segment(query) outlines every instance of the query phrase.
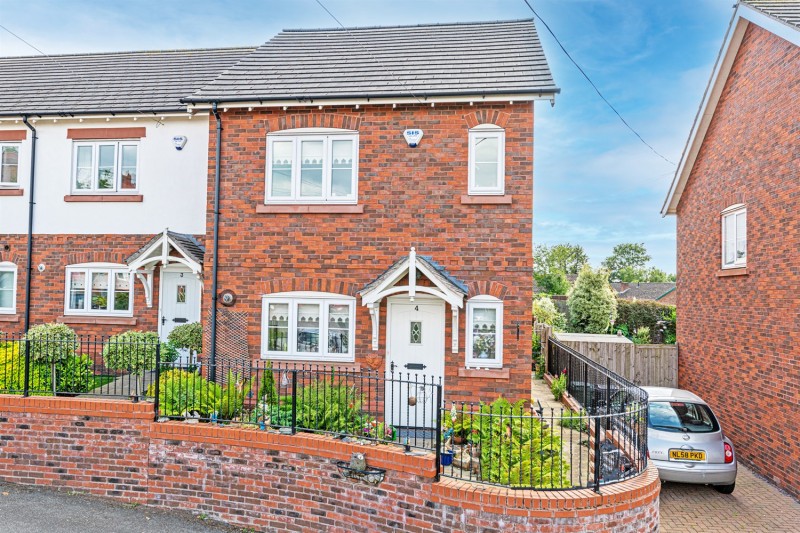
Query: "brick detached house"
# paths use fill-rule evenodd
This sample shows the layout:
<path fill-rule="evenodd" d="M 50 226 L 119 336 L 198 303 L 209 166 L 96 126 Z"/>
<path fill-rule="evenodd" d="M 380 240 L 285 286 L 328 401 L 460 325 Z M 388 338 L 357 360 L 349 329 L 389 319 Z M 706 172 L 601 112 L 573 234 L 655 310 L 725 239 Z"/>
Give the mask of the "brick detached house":
<path fill-rule="evenodd" d="M 529 398 L 530 394 L 534 101 L 555 99 L 556 89 L 532 20 L 489 23 L 284 31 L 185 100 L 192 111 L 215 114 L 209 125 L 209 199 L 207 226 L 204 315 L 209 317 L 205 358 L 236 358 L 340 365 L 363 370 L 414 372 L 443 378 L 446 397 L 453 399 Z"/>
<path fill-rule="evenodd" d="M 800 1 L 755 1 L 739 2 L 662 213 L 677 215 L 678 269 L 677 301 L 680 386 L 696 392 L 711 402 L 737 446 L 739 457 L 795 496 L 800 496 L 800 348 L 800 272 L 797 254 L 800 249 L 800 38 Z"/>
<path fill-rule="evenodd" d="M 219 49 L 0 58 L 0 150 L 3 156 L 0 177 L 0 332 L 22 332 L 30 325 L 56 321 L 68 324 L 81 334 L 109 334 L 132 329 L 160 331 L 164 337 L 177 321 L 199 320 L 205 224 L 208 135 L 208 112 L 189 113 L 179 99 L 205 84 L 253 49 Z"/>

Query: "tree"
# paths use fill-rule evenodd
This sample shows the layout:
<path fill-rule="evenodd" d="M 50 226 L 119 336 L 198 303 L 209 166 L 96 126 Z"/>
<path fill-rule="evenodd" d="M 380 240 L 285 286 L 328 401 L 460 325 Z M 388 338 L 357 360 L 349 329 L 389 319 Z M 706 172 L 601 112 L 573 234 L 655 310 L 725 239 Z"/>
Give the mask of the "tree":
<path fill-rule="evenodd" d="M 611 279 L 621 279 L 620 277 L 623 273 L 627 276 L 637 276 L 642 274 L 635 269 L 644 269 L 645 265 L 651 260 L 651 256 L 647 252 L 645 245 L 642 243 L 623 243 L 615 246 L 612 251 L 611 255 L 603 261 L 602 266 L 610 272 Z"/>
<path fill-rule="evenodd" d="M 53 395 L 57 394 L 57 365 L 68 361 L 75 356 L 75 352 L 78 345 L 76 332 L 64 324 L 54 323 L 36 325 L 29 329 L 25 337 L 30 347 L 29 352 L 32 361 L 51 365 L 51 382 Z"/>
<path fill-rule="evenodd" d="M 570 287 L 569 281 L 564 273 L 560 271 L 554 271 L 554 272 L 543 274 L 534 274 L 534 278 L 539 292 L 549 294 L 562 295 L 566 294 Z"/>
<path fill-rule="evenodd" d="M 557 331 L 563 330 L 566 325 L 566 318 L 563 314 L 559 312 L 553 301 L 548 296 L 539 296 L 534 298 L 532 308 L 532 313 L 537 322 L 547 324 L 551 326 Z"/>
<path fill-rule="evenodd" d="M 199 322 L 194 322 L 180 325 L 174 328 L 168 335 L 168 341 L 174 348 L 181 349 L 185 349 L 189 351 L 189 359 L 190 363 L 196 362 L 196 355 L 202 352 L 203 333 L 202 326 Z"/>
<path fill-rule="evenodd" d="M 617 301 L 608 281 L 608 272 L 602 269 L 594 270 L 589 265 L 585 265 L 580 272 L 573 286 L 568 293 L 567 303 L 570 313 L 570 329 L 575 332 L 596 333 L 606 333 L 617 314 Z"/>
<path fill-rule="evenodd" d="M 547 274 L 557 271 L 563 272 L 565 274 L 578 274 L 582 266 L 588 263 L 589 259 L 582 246 L 568 243 L 564 243 L 549 247 L 545 245 L 540 245 L 536 247 L 534 255 L 534 272 L 538 274 Z"/>

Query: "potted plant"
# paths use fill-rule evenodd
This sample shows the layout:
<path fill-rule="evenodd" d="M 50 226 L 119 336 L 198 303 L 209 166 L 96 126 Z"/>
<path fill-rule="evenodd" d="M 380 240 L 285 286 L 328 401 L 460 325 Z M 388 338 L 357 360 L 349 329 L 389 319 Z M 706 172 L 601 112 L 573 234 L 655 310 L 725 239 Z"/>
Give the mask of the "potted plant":
<path fill-rule="evenodd" d="M 475 353 L 477 353 L 477 358 L 482 359 L 493 359 L 495 356 L 495 335 L 479 335 L 474 340 L 473 348 Z"/>

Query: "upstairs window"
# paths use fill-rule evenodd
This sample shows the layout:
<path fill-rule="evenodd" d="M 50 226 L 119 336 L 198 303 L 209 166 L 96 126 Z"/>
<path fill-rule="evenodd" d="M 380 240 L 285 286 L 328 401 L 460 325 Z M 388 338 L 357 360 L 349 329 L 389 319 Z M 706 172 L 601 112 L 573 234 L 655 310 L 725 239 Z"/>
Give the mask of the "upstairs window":
<path fill-rule="evenodd" d="M 0 262 L 0 314 L 12 314 L 16 313 L 16 300 L 17 268 L 15 264 L 8 262 Z"/>
<path fill-rule="evenodd" d="M 132 192 L 138 189 L 138 143 L 134 141 L 96 141 L 94 142 L 74 142 L 72 192 L 77 193 L 101 193 Z"/>
<path fill-rule="evenodd" d="M 503 366 L 502 356 L 503 352 L 503 302 L 496 298 L 488 295 L 481 295 L 471 298 L 467 303 L 466 367 L 498 368 Z"/>
<path fill-rule="evenodd" d="M 125 265 L 103 264 L 90 264 L 69 266 L 66 270 L 66 283 L 65 314 L 104 315 L 113 315 L 132 316 L 133 286 L 131 274 Z"/>
<path fill-rule="evenodd" d="M 2 143 L 0 146 L 0 187 L 8 187 L 10 188 L 18 186 L 19 144 L 12 144 Z"/>
<path fill-rule="evenodd" d="M 737 268 L 746 266 L 747 254 L 747 238 L 746 234 L 747 216 L 746 207 L 740 204 L 727 208 L 722 214 L 722 268 Z"/>
<path fill-rule="evenodd" d="M 355 299 L 347 296 L 327 293 L 290 292 L 263 296 L 262 311 L 262 356 L 271 359 L 287 359 L 333 361 L 353 361 L 354 353 L 353 345 L 355 328 Z"/>
<path fill-rule="evenodd" d="M 505 134 L 503 129 L 491 124 L 484 124 L 469 130 L 469 187 L 468 194 L 473 195 L 504 195 L 504 184 Z"/>
<path fill-rule="evenodd" d="M 358 134 L 347 130 L 330 130 L 320 134 L 320 130 L 310 130 L 297 134 L 300 130 L 289 130 L 268 136 L 267 157 L 266 203 L 356 203 L 357 197 Z"/>

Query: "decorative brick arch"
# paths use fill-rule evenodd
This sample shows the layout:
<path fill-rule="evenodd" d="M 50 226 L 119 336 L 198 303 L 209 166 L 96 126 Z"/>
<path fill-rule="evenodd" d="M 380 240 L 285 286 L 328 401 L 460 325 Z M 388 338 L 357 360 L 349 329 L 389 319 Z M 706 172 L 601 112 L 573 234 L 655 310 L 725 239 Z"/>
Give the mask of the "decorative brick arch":
<path fill-rule="evenodd" d="M 508 287 L 500 283 L 493 281 L 476 281 L 467 283 L 468 291 L 468 299 L 478 295 L 490 295 L 503 301 L 509 293 Z"/>
<path fill-rule="evenodd" d="M 0 263 L 5 262 L 9 262 L 15 264 L 20 268 L 24 263 L 24 255 L 20 253 L 5 251 L 0 247 Z"/>
<path fill-rule="evenodd" d="M 508 122 L 510 118 L 510 114 L 500 111 L 484 110 L 480 110 L 464 115 L 463 117 L 469 128 L 473 128 L 481 124 L 493 124 L 501 128 L 506 128 Z"/>
<path fill-rule="evenodd" d="M 357 131 L 360 127 L 361 117 L 335 113 L 321 113 L 309 112 L 311 113 L 287 115 L 267 119 L 266 124 L 267 133 L 289 129 L 300 128 L 331 128 L 353 130 Z"/>
<path fill-rule="evenodd" d="M 361 287 L 354 283 L 316 278 L 284 278 L 268 281 L 260 282 L 258 286 L 259 294 L 270 294 L 282 292 L 311 291 L 331 293 L 356 297 Z"/>
<path fill-rule="evenodd" d="M 719 210 L 720 212 L 734 205 L 741 204 L 746 204 L 743 192 L 739 191 L 737 192 L 732 192 L 722 195 L 720 202 L 721 204 Z"/>

